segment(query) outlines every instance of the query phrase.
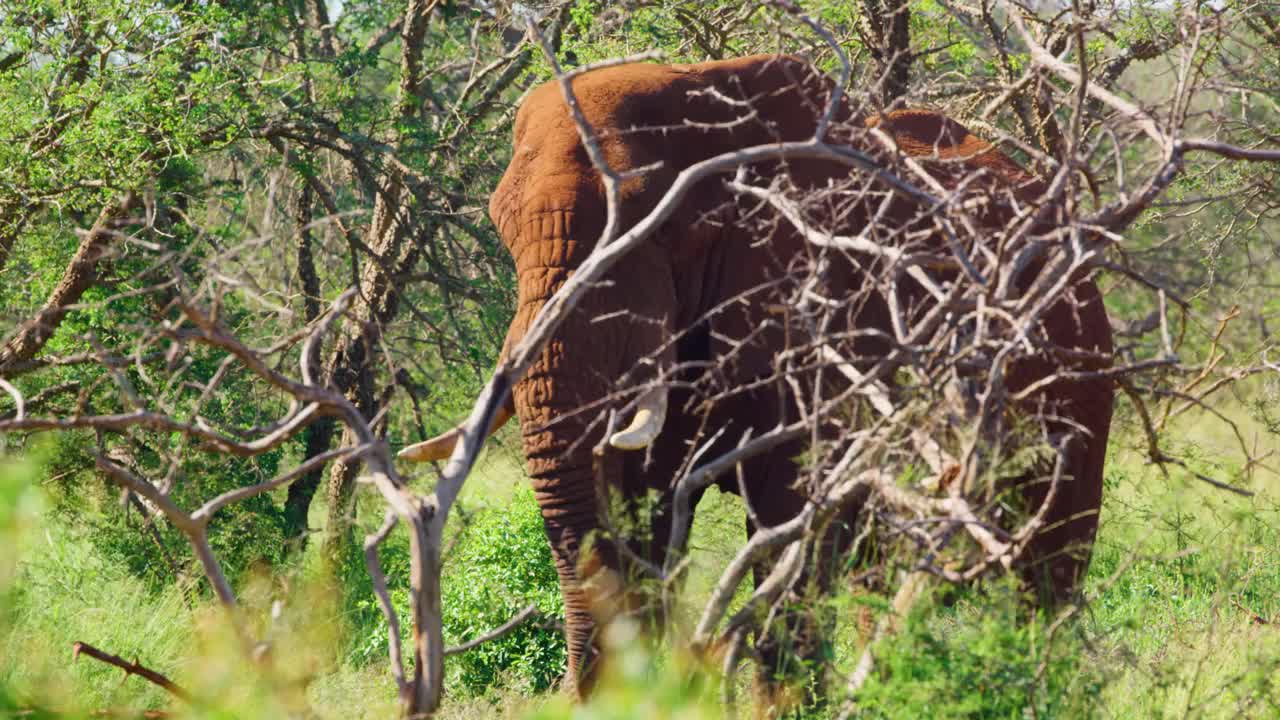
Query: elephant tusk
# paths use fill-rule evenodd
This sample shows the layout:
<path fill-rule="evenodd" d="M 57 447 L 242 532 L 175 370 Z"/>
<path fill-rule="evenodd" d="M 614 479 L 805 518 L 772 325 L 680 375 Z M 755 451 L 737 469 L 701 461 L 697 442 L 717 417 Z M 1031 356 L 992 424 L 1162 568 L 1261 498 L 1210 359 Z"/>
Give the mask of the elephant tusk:
<path fill-rule="evenodd" d="M 459 439 L 461 438 L 463 427 L 459 426 L 428 440 L 405 447 L 398 453 L 398 457 L 411 461 L 422 462 L 445 460 L 451 456 Z M 494 433 L 509 421 L 514 414 L 513 410 L 505 403 L 497 409 L 485 438 L 491 437 Z"/>
<path fill-rule="evenodd" d="M 667 394 L 664 388 L 656 388 L 648 391 L 639 401 L 637 410 L 630 424 L 627 428 L 612 435 L 610 439 L 610 445 L 620 450 L 638 450 L 647 448 L 657 437 L 664 423 L 667 407 Z"/>

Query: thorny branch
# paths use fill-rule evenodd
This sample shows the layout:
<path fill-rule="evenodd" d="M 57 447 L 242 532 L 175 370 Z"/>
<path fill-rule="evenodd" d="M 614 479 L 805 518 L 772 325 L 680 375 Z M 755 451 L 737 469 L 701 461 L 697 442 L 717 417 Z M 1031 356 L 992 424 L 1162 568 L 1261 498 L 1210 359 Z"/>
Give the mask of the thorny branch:
<path fill-rule="evenodd" d="M 79 641 L 73 644 L 72 657 L 73 661 L 77 660 L 81 654 L 86 655 L 107 664 L 121 669 L 126 676 L 133 675 L 140 677 L 162 688 L 184 702 L 190 702 L 192 698 L 189 692 L 169 679 L 164 675 L 140 664 L 137 660 L 129 662 L 120 657 L 101 650 L 87 643 Z"/>

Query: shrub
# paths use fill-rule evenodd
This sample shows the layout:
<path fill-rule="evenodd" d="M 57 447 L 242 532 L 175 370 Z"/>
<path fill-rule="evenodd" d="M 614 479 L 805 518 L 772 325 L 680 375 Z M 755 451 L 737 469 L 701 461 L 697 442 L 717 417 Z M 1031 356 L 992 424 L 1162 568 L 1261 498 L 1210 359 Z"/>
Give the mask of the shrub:
<path fill-rule="evenodd" d="M 876 671 L 859 694 L 860 718 L 928 717 L 933 718 L 1082 718 L 1096 715 L 1104 678 L 1092 666 L 1070 622 L 1050 637 L 1047 631 L 1053 616 L 1041 611 L 1032 611 L 1014 587 L 1014 579 L 1005 579 L 984 593 L 965 589 L 949 607 L 942 607 L 937 597 L 919 600 L 900 633 L 884 642 L 876 653 Z"/>
<path fill-rule="evenodd" d="M 566 670 L 564 636 L 552 619 L 563 616 L 563 600 L 538 508 L 528 487 L 522 487 L 504 505 L 484 508 L 472 514 L 444 560 L 443 625 L 446 643 L 453 645 L 465 642 L 499 627 L 531 602 L 538 606 L 542 618 L 529 621 L 503 637 L 446 660 L 449 691 L 475 695 L 504 686 L 534 693 L 553 686 Z M 385 661 L 387 628 L 370 593 L 355 602 L 359 632 L 353 658 L 361 663 Z M 408 618 L 408 551 L 401 536 L 382 545 L 381 556 L 392 599 L 402 619 Z M 407 643 L 409 628 L 403 628 Z"/>

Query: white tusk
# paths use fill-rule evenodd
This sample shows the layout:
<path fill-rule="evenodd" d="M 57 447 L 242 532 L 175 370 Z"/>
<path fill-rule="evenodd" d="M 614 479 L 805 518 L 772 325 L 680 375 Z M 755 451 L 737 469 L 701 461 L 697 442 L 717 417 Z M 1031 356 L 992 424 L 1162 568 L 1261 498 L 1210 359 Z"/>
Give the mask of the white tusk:
<path fill-rule="evenodd" d="M 398 453 L 398 457 L 411 461 L 422 462 L 446 460 L 452 455 L 456 445 L 462 434 L 462 427 L 460 426 L 431 439 L 405 447 Z M 491 436 L 511 419 L 514 411 L 505 404 L 497 409 L 485 438 Z"/>
<path fill-rule="evenodd" d="M 637 410 L 629 426 L 611 436 L 609 445 L 622 450 L 638 450 L 648 448 L 657 437 L 664 423 L 667 407 L 667 394 L 665 388 L 656 388 L 648 391 L 639 401 Z"/>
<path fill-rule="evenodd" d="M 424 462 L 448 459 L 451 455 L 460 435 L 459 430 L 455 428 L 428 440 L 405 447 L 398 453 L 398 457 L 415 462 Z"/>

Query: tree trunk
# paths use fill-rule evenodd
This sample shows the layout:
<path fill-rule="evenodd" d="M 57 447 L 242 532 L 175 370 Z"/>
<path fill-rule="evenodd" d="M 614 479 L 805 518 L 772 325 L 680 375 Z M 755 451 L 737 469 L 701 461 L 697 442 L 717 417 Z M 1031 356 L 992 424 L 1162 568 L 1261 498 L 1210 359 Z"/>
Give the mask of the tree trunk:
<path fill-rule="evenodd" d="M 111 247 L 116 237 L 116 227 L 133 207 L 136 197 L 131 192 L 116 202 L 108 205 L 103 209 L 94 225 L 86 234 L 58 284 L 43 307 L 32 321 L 13 335 L 0 350 L 0 376 L 4 376 L 11 366 L 31 359 L 39 352 L 53 335 L 69 310 L 98 279 L 98 264 Z"/>
<path fill-rule="evenodd" d="M 869 35 L 871 53 L 876 62 L 880 77 L 880 102 L 883 107 L 887 107 L 906 94 L 909 85 L 911 65 L 914 59 L 911 49 L 910 22 L 910 10 L 906 0 L 864 0 L 864 9 Z"/>
<path fill-rule="evenodd" d="M 309 325 L 320 316 L 320 285 L 314 262 L 312 225 L 314 192 L 305 178 L 301 183 L 295 202 L 295 216 L 298 229 L 297 258 L 297 270 L 302 287 L 304 319 Z M 308 537 L 308 512 L 324 471 L 324 467 L 318 467 L 289 486 L 285 504 L 285 541 L 299 550 L 305 549 Z M 304 462 L 330 450 L 335 428 L 334 420 L 326 418 L 311 424 L 304 432 Z M 314 346 L 312 357 L 306 359 L 313 369 L 319 367 L 319 346 Z"/>

